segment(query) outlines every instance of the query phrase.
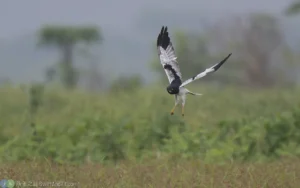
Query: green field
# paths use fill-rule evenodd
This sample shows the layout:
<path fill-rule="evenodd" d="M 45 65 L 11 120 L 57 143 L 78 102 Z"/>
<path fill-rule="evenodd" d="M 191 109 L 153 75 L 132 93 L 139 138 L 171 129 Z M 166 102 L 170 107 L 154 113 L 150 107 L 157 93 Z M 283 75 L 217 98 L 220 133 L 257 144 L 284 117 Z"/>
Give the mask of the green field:
<path fill-rule="evenodd" d="M 300 160 L 296 158 L 300 152 L 299 146 L 300 140 L 300 103 L 299 90 L 291 89 L 274 89 L 262 90 L 228 87 L 219 88 L 210 86 L 188 88 L 193 91 L 203 93 L 201 97 L 188 96 L 185 111 L 185 117 L 181 117 L 180 107 L 176 111 L 173 117 L 169 113 L 174 104 L 174 98 L 166 93 L 165 88 L 156 87 L 136 90 L 132 93 L 118 93 L 88 94 L 79 91 L 71 92 L 61 90 L 45 89 L 40 99 L 36 98 L 41 104 L 36 113 L 31 113 L 31 107 L 28 93 L 18 87 L 8 87 L 0 88 L 1 164 L 0 171 L 1 177 L 17 180 L 30 181 L 56 181 L 77 182 L 80 187 L 240 187 L 300 187 Z M 36 125 L 30 126 L 33 119 Z"/>

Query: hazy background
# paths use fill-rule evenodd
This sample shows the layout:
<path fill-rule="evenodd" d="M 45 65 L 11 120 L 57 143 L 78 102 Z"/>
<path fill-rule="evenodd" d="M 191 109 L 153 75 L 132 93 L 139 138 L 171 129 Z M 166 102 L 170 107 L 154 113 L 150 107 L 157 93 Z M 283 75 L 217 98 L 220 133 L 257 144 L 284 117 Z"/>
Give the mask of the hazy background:
<path fill-rule="evenodd" d="M 74 63 L 78 69 L 83 70 L 88 69 L 90 60 L 97 64 L 101 76 L 101 87 L 108 86 L 112 80 L 124 75 L 139 75 L 145 83 L 153 82 L 157 76 L 151 66 L 150 62 L 157 58 L 154 46 L 156 38 L 163 24 L 169 26 L 170 34 L 176 48 L 175 32 L 181 30 L 198 34 L 227 20 L 246 17 L 250 13 L 266 13 L 275 17 L 279 21 L 281 30 L 286 44 L 295 55 L 299 52 L 300 36 L 300 21 L 299 16 L 287 17 L 283 12 L 293 1 L 265 0 L 255 0 L 251 1 L 239 0 L 203 0 L 199 1 L 193 0 L 180 1 L 176 0 L 156 1 L 158 0 L 146 1 L 129 0 L 125 1 L 108 0 L 88 0 L 84 1 L 74 0 L 49 1 L 31 0 L 24 1 L 10 0 L 1 0 L 0 5 L 0 21 L 1 25 L 0 36 L 0 79 L 9 80 L 16 83 L 27 83 L 31 81 L 44 81 L 46 69 L 58 63 L 60 57 L 57 49 L 42 48 L 37 46 L 39 29 L 45 24 L 84 25 L 96 25 L 100 29 L 103 40 L 100 44 L 91 48 L 93 60 L 84 57 L 79 53 L 75 53 Z M 233 57 L 241 55 L 235 49 L 228 46 L 222 46 L 222 51 L 216 60 L 233 51 Z M 297 74 L 294 67 L 292 70 L 287 70 L 288 75 Z M 181 67 L 185 66 L 185 62 L 181 62 Z M 208 65 L 215 63 L 209 60 Z M 218 46 L 218 40 L 213 44 Z M 278 64 L 284 65 L 281 60 Z M 218 31 L 222 33 L 222 28 Z M 82 80 L 81 84 L 86 83 Z"/>

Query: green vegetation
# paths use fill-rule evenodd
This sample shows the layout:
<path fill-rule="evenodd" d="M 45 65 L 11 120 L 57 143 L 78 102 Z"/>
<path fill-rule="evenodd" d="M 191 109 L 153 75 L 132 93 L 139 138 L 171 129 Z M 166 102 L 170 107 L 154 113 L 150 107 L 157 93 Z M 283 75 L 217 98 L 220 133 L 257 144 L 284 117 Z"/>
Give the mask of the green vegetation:
<path fill-rule="evenodd" d="M 49 158 L 60 163 L 70 162 L 74 163 L 93 162 L 117 162 L 121 160 L 132 160 L 153 159 L 160 157 L 172 156 L 172 160 L 197 158 L 207 162 L 214 162 L 261 160 L 270 159 L 282 156 L 297 155 L 300 151 L 298 147 L 299 139 L 300 117 L 299 104 L 300 100 L 297 91 L 291 90 L 280 91 L 275 89 L 262 91 L 230 88 L 199 87 L 192 89 L 204 93 L 202 97 L 189 96 L 186 108 L 186 117 L 181 118 L 178 110 L 175 116 L 170 116 L 169 112 L 174 102 L 173 97 L 165 93 L 164 89 L 152 88 L 137 90 L 133 93 L 114 93 L 98 95 L 86 94 L 82 92 L 73 93 L 65 91 L 57 91 L 46 89 L 38 95 L 33 95 L 40 99 L 28 103 L 28 94 L 18 89 L 6 88 L 1 88 L 1 146 L 1 161 L 13 161 Z M 35 128 L 30 126 L 35 121 Z"/>
<path fill-rule="evenodd" d="M 300 169 L 298 160 L 291 159 L 299 154 L 300 123 L 299 99 L 298 90 L 281 90 L 277 89 L 257 90 L 230 87 L 222 88 L 210 86 L 188 88 L 205 94 L 200 97 L 189 96 L 186 107 L 186 116 L 181 118 L 179 108 L 173 117 L 168 114 L 175 100 L 161 88 L 136 89 L 134 93 L 87 94 L 79 91 L 73 92 L 63 90 L 59 91 L 41 87 L 37 85 L 30 90 L 9 87 L 1 88 L 0 95 L 1 154 L 1 164 L 0 172 L 4 177 L 16 180 L 39 181 L 56 181 L 79 182 L 81 187 L 91 187 L 98 185 L 105 187 L 175 187 L 229 187 L 280 187 L 284 185 L 291 187 L 296 187 Z M 35 121 L 36 126 L 32 128 L 31 121 Z M 82 176 L 82 171 L 88 172 Z M 116 168 L 109 164 L 115 164 Z M 265 163 L 256 163 L 261 161 Z"/>

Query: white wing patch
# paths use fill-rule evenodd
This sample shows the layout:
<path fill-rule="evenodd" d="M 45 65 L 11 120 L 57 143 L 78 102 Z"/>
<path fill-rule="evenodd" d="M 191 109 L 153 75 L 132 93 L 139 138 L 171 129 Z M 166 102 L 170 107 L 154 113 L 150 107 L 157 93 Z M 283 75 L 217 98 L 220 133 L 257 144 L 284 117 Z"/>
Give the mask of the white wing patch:
<path fill-rule="evenodd" d="M 217 71 L 226 61 L 231 55 L 231 52 L 227 57 L 220 62 L 209 68 L 208 68 L 204 71 L 189 79 L 183 82 L 180 87 L 183 87 L 188 84 L 194 81 L 203 77 L 204 77 L 210 73 Z"/>
<path fill-rule="evenodd" d="M 178 76 L 180 80 L 182 77 L 177 59 L 174 48 L 168 34 L 167 27 L 162 27 L 160 34 L 158 35 L 157 42 L 157 47 L 158 53 L 160 60 L 160 62 L 162 65 L 168 78 L 170 84 L 173 80 L 174 80 L 176 76 Z M 166 67 L 165 68 L 166 65 L 170 65 Z"/>
<path fill-rule="evenodd" d="M 171 70 L 164 68 L 165 65 L 170 65 L 174 70 L 179 78 L 181 79 L 182 77 L 179 66 L 177 61 L 177 57 L 175 55 L 174 50 L 170 49 L 173 47 L 172 46 L 168 46 L 166 51 L 161 47 L 159 47 L 160 54 L 159 56 L 161 64 L 165 71 L 167 76 L 170 83 L 175 79 L 175 75 L 173 74 Z"/>

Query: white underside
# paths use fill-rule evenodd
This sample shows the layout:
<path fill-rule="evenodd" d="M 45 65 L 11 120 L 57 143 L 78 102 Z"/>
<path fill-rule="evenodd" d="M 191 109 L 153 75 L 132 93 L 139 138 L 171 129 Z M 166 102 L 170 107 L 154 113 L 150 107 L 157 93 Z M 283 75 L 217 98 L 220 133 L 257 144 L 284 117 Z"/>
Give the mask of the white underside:
<path fill-rule="evenodd" d="M 186 95 L 188 92 L 188 90 L 186 88 L 182 87 L 179 88 L 179 93 L 175 95 L 175 103 L 176 105 L 180 103 L 180 101 L 183 106 L 184 106 L 186 101 Z"/>
<path fill-rule="evenodd" d="M 179 93 L 175 95 L 175 105 L 178 105 L 179 103 L 183 104 L 181 105 L 184 106 L 186 102 L 186 97 L 188 93 L 192 94 L 193 95 L 201 95 L 203 94 L 194 93 L 190 91 L 184 87 L 180 87 L 179 89 Z"/>

